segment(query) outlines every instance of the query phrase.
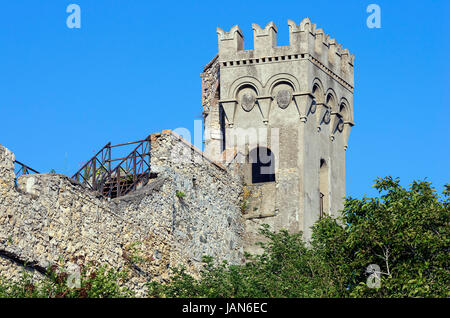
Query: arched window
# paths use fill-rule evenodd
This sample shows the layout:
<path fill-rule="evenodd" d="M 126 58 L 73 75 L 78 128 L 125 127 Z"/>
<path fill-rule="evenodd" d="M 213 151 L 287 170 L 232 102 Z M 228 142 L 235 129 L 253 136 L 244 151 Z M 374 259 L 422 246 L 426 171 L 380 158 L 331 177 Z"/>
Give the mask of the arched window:
<path fill-rule="evenodd" d="M 319 213 L 321 219 L 329 210 L 329 199 L 328 178 L 328 167 L 326 162 L 323 158 L 320 161 L 320 167 L 319 174 L 320 182 L 319 189 L 320 187 L 319 195 L 320 205 L 320 209 Z"/>
<path fill-rule="evenodd" d="M 270 149 L 263 147 L 259 147 L 252 150 L 249 154 L 249 161 L 251 165 L 252 179 L 252 183 L 272 182 L 275 181 L 275 159 L 273 154 Z"/>

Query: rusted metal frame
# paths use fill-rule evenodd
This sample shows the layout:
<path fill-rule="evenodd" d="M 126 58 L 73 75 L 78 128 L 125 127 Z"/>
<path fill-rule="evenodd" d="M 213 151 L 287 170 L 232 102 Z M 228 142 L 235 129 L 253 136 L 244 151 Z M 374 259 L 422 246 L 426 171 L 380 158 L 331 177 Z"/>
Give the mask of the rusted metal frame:
<path fill-rule="evenodd" d="M 147 139 L 143 139 L 145 140 L 141 140 L 132 142 L 123 143 L 109 146 L 111 147 L 109 148 L 112 148 L 122 146 L 129 145 L 133 144 L 140 143 L 147 141 Z"/>
<path fill-rule="evenodd" d="M 16 160 L 14 160 L 14 164 L 18 164 L 20 167 L 17 171 L 17 173 L 15 170 L 15 180 L 14 178 L 15 187 L 18 188 L 18 179 L 20 176 L 27 175 L 33 173 L 39 174 L 39 172 L 24 164 Z"/>
<path fill-rule="evenodd" d="M 96 191 L 97 190 L 102 190 L 104 185 L 104 181 L 108 179 L 108 177 L 110 177 L 109 167 L 107 167 L 103 164 L 104 160 L 98 160 L 98 158 L 97 157 L 97 161 L 100 165 L 98 169 L 97 168 L 96 163 L 95 161 L 94 165 L 93 182 Z M 100 174 L 97 173 L 100 171 Z M 102 169 L 104 170 L 99 170 Z"/>
<path fill-rule="evenodd" d="M 133 178 L 134 176 L 134 182 L 125 189 L 125 193 L 127 193 L 131 190 L 135 188 L 140 181 L 146 177 L 148 177 L 148 175 L 150 171 L 150 157 L 148 163 L 145 161 L 144 156 L 140 154 L 136 151 L 136 155 L 134 156 L 134 160 L 139 156 L 140 158 L 139 163 L 134 163 L 134 166 L 136 166 L 135 172 Z M 144 171 L 144 162 L 147 166 L 147 167 Z M 137 169 L 137 165 L 139 165 L 140 169 Z M 150 143 L 148 143 L 148 144 L 150 148 Z M 146 150 L 146 147 L 143 149 Z M 150 154 L 150 152 L 147 153 Z"/>
<path fill-rule="evenodd" d="M 138 177 L 135 183 L 127 185 L 124 185 L 121 191 L 122 194 L 124 195 L 128 193 L 132 190 L 134 190 L 139 183 L 140 181 L 144 180 L 148 176 L 150 169 L 148 169 L 143 173 L 138 175 Z"/>
<path fill-rule="evenodd" d="M 121 160 L 119 161 L 121 161 L 128 158 L 128 156 L 125 157 L 114 159 L 109 160 L 112 162 Z M 151 154 L 149 153 L 145 153 L 143 154 L 139 155 L 141 156 L 145 156 Z"/>
<path fill-rule="evenodd" d="M 111 175 L 111 146 L 109 147 L 108 158 L 108 171 L 110 177 Z"/>
<path fill-rule="evenodd" d="M 94 190 L 97 190 L 96 179 L 95 180 L 96 174 L 96 168 L 97 158 L 95 157 L 92 161 L 92 183 L 94 187 Z"/>
<path fill-rule="evenodd" d="M 106 153 L 103 151 L 99 153 L 101 156 L 101 160 L 99 160 L 98 155 L 94 158 L 92 160 L 92 181 L 93 189 L 98 191 L 99 190 L 103 188 L 103 183 L 105 179 L 105 173 L 108 173 L 108 168 L 103 164 L 105 163 L 107 159 L 106 160 L 107 155 L 109 159 L 109 154 L 111 151 L 109 146 L 107 146 L 107 150 Z M 97 162 L 99 163 L 99 167 L 97 169 Z M 101 175 L 98 175 L 98 174 L 100 170 Z"/>
<path fill-rule="evenodd" d="M 116 191 L 116 196 L 120 196 L 127 193 L 132 189 L 148 175 L 150 171 L 150 135 L 146 139 L 138 141 L 113 145 L 110 142 L 106 145 L 79 170 L 72 178 L 87 185 L 92 189 L 98 191 L 104 195 L 111 197 L 114 190 Z M 119 158 L 112 158 L 111 148 L 134 144 L 140 143 L 127 157 Z M 116 167 L 112 168 L 112 162 L 121 161 Z M 109 186 L 108 193 L 104 192 L 106 184 Z M 144 158 L 148 156 L 148 163 Z M 129 177 L 133 178 L 130 180 L 126 179 Z M 144 163 L 147 165 L 145 170 Z M 121 176 L 125 173 L 125 176 Z"/>
<path fill-rule="evenodd" d="M 80 173 L 76 172 L 78 173 L 73 177 L 72 178 L 83 184 L 88 186 L 91 190 L 92 189 L 94 188 L 92 184 L 89 182 L 89 178 L 85 178 L 85 176 Z M 80 180 L 81 177 L 81 182 Z"/>
<path fill-rule="evenodd" d="M 22 165 L 20 168 L 16 173 L 16 177 L 20 175 L 24 167 Z"/>
<path fill-rule="evenodd" d="M 90 179 L 92 168 L 92 164 L 90 160 L 88 163 L 88 164 L 83 167 L 83 169 L 76 173 L 72 178 L 83 184 L 87 185 L 89 188 L 94 189 L 94 185 L 92 183 L 91 185 Z M 90 170 L 85 170 L 88 169 Z"/>
<path fill-rule="evenodd" d="M 84 165 L 77 171 L 77 173 L 80 172 L 94 159 L 103 151 L 107 148 L 109 149 L 110 147 L 110 142 L 107 144 L 95 155 Z"/>
<path fill-rule="evenodd" d="M 19 165 L 20 167 L 20 169 L 15 172 L 16 178 L 16 180 L 19 176 L 23 175 L 27 175 L 33 173 L 39 174 L 39 172 L 24 164 L 16 160 L 15 159 L 14 163 Z"/>
<path fill-rule="evenodd" d="M 150 166 L 147 166 L 149 167 L 142 172 L 143 173 L 136 174 L 135 179 L 135 181 L 131 184 L 127 184 L 123 185 L 123 187 L 121 191 L 121 193 L 126 194 L 130 191 L 134 189 L 138 185 L 140 181 L 147 177 L 150 171 Z"/>
<path fill-rule="evenodd" d="M 96 180 L 97 167 L 96 166 L 97 160 L 100 164 L 100 167 L 104 167 L 106 171 L 110 170 L 103 165 L 107 161 L 106 157 L 110 159 L 111 145 L 109 141 L 105 146 L 101 149 L 84 165 L 76 172 L 72 178 L 86 185 L 93 190 L 97 190 L 98 188 Z M 99 161 L 99 154 L 101 159 Z M 83 173 L 88 175 L 86 177 Z M 92 184 L 90 181 L 92 178 Z"/>
<path fill-rule="evenodd" d="M 111 175 L 115 175 L 114 181 L 115 184 L 110 186 L 107 196 L 111 198 L 114 187 L 116 190 L 116 196 L 118 197 L 129 192 L 143 177 L 142 175 L 138 176 L 136 163 L 136 159 L 139 155 L 141 161 L 143 161 L 145 156 L 149 155 L 149 160 L 150 162 L 150 150 L 146 154 L 142 154 L 138 152 L 140 147 L 145 147 L 142 149 L 147 149 L 147 143 L 150 149 L 150 136 L 145 139 L 141 141 L 139 145 L 126 157 L 111 171 Z M 125 184 L 121 185 L 121 181 L 122 182 L 127 180 L 122 180 L 121 173 L 122 168 L 126 174 L 132 170 L 133 183 L 128 186 Z M 148 168 L 143 172 L 143 176 L 144 175 L 149 172 L 150 168 L 149 162 L 148 164 Z M 134 164 L 131 170 L 130 164 Z M 130 159 L 133 162 L 129 162 Z M 132 142 L 135 144 L 136 142 Z"/>
<path fill-rule="evenodd" d="M 39 174 L 39 172 L 24 164 L 16 160 L 13 162 L 19 164 L 22 168 L 18 170 L 20 170 L 24 169 L 24 174 L 29 174 L 28 170 L 29 170 L 37 174 Z"/>
<path fill-rule="evenodd" d="M 75 177 L 81 173 L 87 166 L 89 166 L 92 161 L 96 159 L 98 155 L 102 153 L 105 149 L 108 149 L 108 152 L 110 152 L 110 149 L 111 143 L 109 142 L 100 150 L 84 165 L 76 172 L 72 178 L 75 179 Z"/>
<path fill-rule="evenodd" d="M 88 179 L 83 175 L 79 172 L 78 172 L 72 177 L 72 179 L 76 180 L 81 183 L 83 184 L 87 184 L 90 188 L 93 188 L 91 184 L 90 184 Z M 80 180 L 81 178 L 81 182 Z"/>

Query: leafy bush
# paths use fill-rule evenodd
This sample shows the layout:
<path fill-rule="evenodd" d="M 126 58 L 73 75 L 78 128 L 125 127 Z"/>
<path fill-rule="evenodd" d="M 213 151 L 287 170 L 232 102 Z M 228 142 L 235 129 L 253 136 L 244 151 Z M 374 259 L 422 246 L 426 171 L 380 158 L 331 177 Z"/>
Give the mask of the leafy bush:
<path fill-rule="evenodd" d="M 126 278 L 128 273 L 119 271 L 112 269 L 108 269 L 104 266 L 100 266 L 96 268 L 92 265 L 86 266 L 81 265 L 79 287 L 68 287 L 73 285 L 68 281 L 72 278 L 68 273 L 55 266 L 48 269 L 47 278 L 39 281 L 33 280 L 32 274 L 24 271 L 19 282 L 10 282 L 0 278 L 0 298 L 103 298 L 132 297 L 133 293 L 121 285 Z"/>

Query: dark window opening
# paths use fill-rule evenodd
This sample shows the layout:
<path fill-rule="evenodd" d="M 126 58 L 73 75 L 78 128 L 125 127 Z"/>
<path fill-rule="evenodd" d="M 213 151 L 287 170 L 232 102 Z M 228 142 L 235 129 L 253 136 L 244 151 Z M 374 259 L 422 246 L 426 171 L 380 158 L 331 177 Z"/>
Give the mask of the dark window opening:
<path fill-rule="evenodd" d="M 249 159 L 251 164 L 252 170 L 252 183 L 273 182 L 275 181 L 275 159 L 273 154 L 270 149 L 262 147 L 257 148 L 252 150 L 249 155 Z"/>
<path fill-rule="evenodd" d="M 326 215 L 329 211 L 329 192 L 328 167 L 326 162 L 324 159 L 320 159 L 319 181 L 319 200 L 320 204 L 319 209 L 319 217 L 321 218 Z"/>
<path fill-rule="evenodd" d="M 220 129 L 222 137 L 222 143 L 221 148 L 222 152 L 225 151 L 226 147 L 226 131 L 225 114 L 222 106 L 220 106 L 219 111 L 220 109 L 219 113 Z"/>
<path fill-rule="evenodd" d="M 324 215 L 324 194 L 322 193 L 321 192 L 319 196 L 320 204 L 319 219 L 322 219 Z"/>

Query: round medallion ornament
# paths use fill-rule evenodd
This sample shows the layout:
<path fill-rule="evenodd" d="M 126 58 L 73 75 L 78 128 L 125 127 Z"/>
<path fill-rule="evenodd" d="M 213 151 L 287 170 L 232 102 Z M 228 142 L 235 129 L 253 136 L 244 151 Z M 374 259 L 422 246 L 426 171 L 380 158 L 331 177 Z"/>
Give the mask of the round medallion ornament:
<path fill-rule="evenodd" d="M 243 109 L 248 112 L 251 111 L 254 106 L 256 101 L 256 97 L 252 94 L 246 93 L 244 95 L 243 93 L 241 100 L 241 104 Z"/>
<path fill-rule="evenodd" d="M 276 100 L 279 107 L 283 109 L 287 108 L 291 102 L 292 98 L 292 92 L 289 90 L 280 90 L 277 94 L 276 96 Z"/>

